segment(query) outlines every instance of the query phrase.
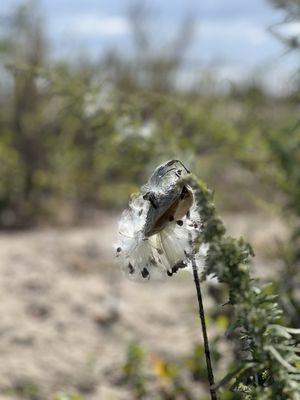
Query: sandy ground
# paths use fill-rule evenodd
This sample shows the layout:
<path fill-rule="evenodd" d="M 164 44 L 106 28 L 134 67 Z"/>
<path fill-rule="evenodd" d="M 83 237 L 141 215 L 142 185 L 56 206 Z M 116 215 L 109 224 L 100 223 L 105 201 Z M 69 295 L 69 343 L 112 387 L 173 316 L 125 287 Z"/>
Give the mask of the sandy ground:
<path fill-rule="evenodd" d="M 77 228 L 65 230 L 47 229 L 18 233 L 0 233 L 0 400 L 28 398 L 24 393 L 33 392 L 31 398 L 52 400 L 57 393 L 78 392 L 87 400 L 130 399 L 128 392 L 116 384 L 128 343 L 132 340 L 139 340 L 147 349 L 176 359 L 190 350 L 192 342 L 199 340 L 199 327 L 195 315 L 196 305 L 192 278 L 187 272 L 170 280 L 141 284 L 127 281 L 122 277 L 114 263 L 111 249 L 116 229 L 116 219 L 108 217 L 101 217 L 97 226 Z M 268 257 L 274 249 L 274 240 L 283 230 L 279 220 L 265 220 L 258 216 L 231 216 L 225 218 L 231 233 L 235 235 L 244 234 L 249 241 L 253 242 L 257 254 L 255 271 L 264 278 L 269 270 L 280 268 L 277 264 L 270 269 L 264 257 Z M 207 307 L 212 306 L 206 298 Z"/>

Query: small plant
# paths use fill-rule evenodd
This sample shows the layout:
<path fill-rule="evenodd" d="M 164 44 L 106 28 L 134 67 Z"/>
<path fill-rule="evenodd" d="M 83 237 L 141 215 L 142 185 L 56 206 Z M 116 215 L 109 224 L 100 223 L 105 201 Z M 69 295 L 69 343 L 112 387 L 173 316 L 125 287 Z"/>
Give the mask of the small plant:
<path fill-rule="evenodd" d="M 275 164 L 277 172 L 275 176 L 277 184 L 281 191 L 285 196 L 285 201 L 283 209 L 283 216 L 289 228 L 290 233 L 285 243 L 281 243 L 279 255 L 283 262 L 284 268 L 281 273 L 278 283 L 278 291 L 282 293 L 281 300 L 282 306 L 286 313 L 285 317 L 289 324 L 295 327 L 300 327 L 300 306 L 298 293 L 300 288 L 300 187 L 300 123 L 299 121 L 293 126 L 277 132 L 273 132 L 268 135 L 266 139 L 270 153 L 270 159 Z"/>
<path fill-rule="evenodd" d="M 144 362 L 145 354 L 142 348 L 136 343 L 131 343 L 128 348 L 127 353 L 126 361 L 123 367 L 123 376 L 126 382 L 130 383 L 136 399 L 144 398 L 143 397 L 146 392 L 146 378 L 144 370 Z"/>
<path fill-rule="evenodd" d="M 225 236 L 225 229 L 223 223 L 216 215 L 211 193 L 203 183 L 191 176 L 187 179 L 195 194 L 195 201 L 202 217 L 203 230 L 198 239 L 198 244 L 209 243 L 209 250 L 206 257 L 206 267 L 203 276 L 214 274 L 220 282 L 226 283 L 229 288 L 229 304 L 234 306 L 235 314 L 235 319 L 230 329 L 238 332 L 242 349 L 240 362 L 236 362 L 236 369 L 228 374 L 216 387 L 220 387 L 234 378 L 233 390 L 243 393 L 245 399 L 299 399 L 300 394 L 299 381 L 300 375 L 298 349 L 292 335 L 299 334 L 300 330 L 285 328 L 279 324 L 283 312 L 276 301 L 276 296 L 269 294 L 269 285 L 260 286 L 257 280 L 251 279 L 249 271 L 249 265 L 253 252 L 250 245 L 242 239 L 238 240 Z"/>
<path fill-rule="evenodd" d="M 38 400 L 40 397 L 40 393 L 39 395 L 40 390 L 37 384 L 33 382 L 25 380 L 25 381 L 21 380 L 17 382 L 13 385 L 15 386 L 11 388 L 3 391 L 3 395 L 4 394 L 8 396 L 12 396 L 21 397 L 22 399 L 31 400 Z"/>
<path fill-rule="evenodd" d="M 192 268 L 196 288 L 199 307 L 199 313 L 202 327 L 211 399 L 217 399 L 217 390 L 233 380 L 232 390 L 242 394 L 244 399 L 285 399 L 298 400 L 300 395 L 299 383 L 300 377 L 300 363 L 299 350 L 292 335 L 299 334 L 300 330 L 285 328 L 279 324 L 282 312 L 276 301 L 276 296 L 269 294 L 268 285 L 260 286 L 257 280 L 251 279 L 249 271 L 249 263 L 254 254 L 251 246 L 242 239 L 237 240 L 225 235 L 225 227 L 216 213 L 211 192 L 207 189 L 204 183 L 196 179 L 179 160 L 171 160 L 156 168 L 146 185 L 142 187 L 140 193 L 132 196 L 129 207 L 122 215 L 119 226 L 119 242 L 116 248 L 116 254 L 123 269 L 129 277 L 147 280 L 159 273 L 170 277 L 181 268 Z M 235 317 L 230 330 L 237 332 L 240 346 L 240 359 L 236 362 L 235 369 L 229 372 L 221 382 L 215 384 L 212 369 L 208 339 L 206 330 L 199 275 L 202 280 L 211 275 L 216 276 L 220 282 L 227 283 L 229 290 L 229 299 L 228 304 L 234 307 Z"/>

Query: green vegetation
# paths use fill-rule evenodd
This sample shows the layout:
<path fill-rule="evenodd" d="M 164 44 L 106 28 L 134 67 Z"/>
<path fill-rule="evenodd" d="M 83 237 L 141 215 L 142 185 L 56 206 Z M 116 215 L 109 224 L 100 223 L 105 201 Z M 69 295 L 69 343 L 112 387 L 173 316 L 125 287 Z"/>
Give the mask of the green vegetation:
<path fill-rule="evenodd" d="M 0 94 L 0 153 L 1 157 L 0 184 L 0 225 L 4 227 L 22 227 L 45 221 L 64 223 L 73 222 L 84 215 L 88 208 L 119 208 L 138 184 L 144 180 L 147 169 L 167 158 L 180 157 L 215 188 L 218 195 L 217 203 L 230 210 L 253 208 L 260 198 L 269 201 L 270 188 L 274 191 L 274 178 L 278 165 L 275 161 L 268 164 L 271 178 L 267 187 L 261 180 L 261 163 L 271 160 L 267 137 L 275 128 L 278 133 L 295 119 L 297 107 L 295 96 L 274 98 L 266 93 L 257 82 L 241 88 L 234 87 L 226 94 L 220 94 L 213 84 L 205 88 L 205 76 L 199 76 L 199 84 L 192 90 L 180 90 L 162 77 L 173 76 L 179 68 L 182 54 L 178 38 L 174 38 L 173 62 L 166 62 L 161 54 L 151 61 L 146 72 L 134 59 L 129 63 L 119 57 L 106 57 L 96 64 L 82 58 L 73 64 L 48 59 L 46 42 L 39 13 L 31 4 L 20 8 L 8 20 L 0 38 L 0 48 L 2 63 L 2 82 Z M 145 60 L 151 57 L 146 53 Z"/>
<path fill-rule="evenodd" d="M 229 304 L 234 306 L 235 315 L 232 330 L 239 332 L 238 340 L 241 347 L 239 362 L 235 361 L 234 372 L 230 372 L 221 384 L 237 376 L 232 389 L 244 394 L 244 399 L 297 399 L 299 395 L 299 367 L 300 358 L 297 354 L 298 350 L 291 333 L 296 333 L 300 334 L 300 330 L 284 328 L 280 324 L 282 312 L 276 301 L 277 296 L 271 295 L 268 286 L 262 286 L 250 277 L 248 265 L 253 254 L 251 247 L 241 239 L 237 240 L 225 236 L 225 230 L 221 221 L 216 215 L 210 193 L 203 184 L 192 180 L 191 184 L 196 192 L 196 202 L 203 219 L 204 229 L 199 238 L 199 243 L 209 243 L 209 251 L 207 257 L 205 275 L 215 274 L 219 281 L 227 284 L 229 288 Z"/>

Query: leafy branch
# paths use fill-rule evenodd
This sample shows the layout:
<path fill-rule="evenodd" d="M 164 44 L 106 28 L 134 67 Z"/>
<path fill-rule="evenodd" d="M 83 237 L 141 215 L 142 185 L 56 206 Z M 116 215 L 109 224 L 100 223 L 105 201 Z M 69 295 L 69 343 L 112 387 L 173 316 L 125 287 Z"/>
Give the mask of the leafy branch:
<path fill-rule="evenodd" d="M 235 391 L 242 393 L 245 399 L 274 400 L 286 399 L 299 400 L 300 396 L 299 382 L 300 378 L 300 359 L 293 334 L 300 334 L 300 330 L 286 328 L 279 325 L 282 313 L 275 296 L 269 294 L 269 285 L 261 286 L 256 279 L 251 278 L 249 271 L 249 264 L 254 254 L 251 246 L 242 239 L 237 240 L 225 235 L 226 231 L 222 221 L 216 214 L 212 193 L 203 182 L 199 181 L 193 176 L 184 177 L 185 182 L 193 188 L 196 206 L 202 218 L 203 230 L 195 241 L 194 245 L 199 247 L 201 243 L 210 244 L 206 260 L 206 268 L 202 276 L 203 280 L 209 275 L 215 275 L 220 282 L 227 283 L 229 290 L 229 304 L 233 306 L 235 311 L 235 320 L 232 328 L 238 333 L 239 341 L 243 343 L 243 350 L 232 388 Z M 229 381 L 233 378 L 232 371 L 229 375 Z M 227 382 L 226 377 L 223 382 Z"/>

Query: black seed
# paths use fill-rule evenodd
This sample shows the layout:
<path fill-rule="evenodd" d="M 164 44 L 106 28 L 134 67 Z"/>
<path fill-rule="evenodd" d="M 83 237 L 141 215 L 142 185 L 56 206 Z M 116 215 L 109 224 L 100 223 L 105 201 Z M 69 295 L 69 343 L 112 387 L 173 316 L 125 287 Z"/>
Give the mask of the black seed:
<path fill-rule="evenodd" d="M 171 223 L 174 219 L 174 216 L 172 215 L 169 216 L 169 220 Z"/>
<path fill-rule="evenodd" d="M 141 272 L 143 278 L 146 278 L 149 274 L 149 272 L 145 267 Z"/>
<path fill-rule="evenodd" d="M 157 250 L 158 254 L 162 255 L 163 253 L 163 251 L 161 249 L 157 248 Z"/>
<path fill-rule="evenodd" d="M 172 267 L 172 274 L 176 273 L 179 269 L 184 268 L 186 267 L 186 263 L 184 261 L 180 261 Z"/>
<path fill-rule="evenodd" d="M 141 216 L 143 212 L 143 209 L 140 209 L 138 215 Z"/>
<path fill-rule="evenodd" d="M 178 220 L 176 223 L 180 226 L 184 225 L 183 224 L 183 221 L 182 220 Z"/>
<path fill-rule="evenodd" d="M 172 272 L 168 271 L 167 270 L 167 275 L 171 277 L 173 274 Z"/>
<path fill-rule="evenodd" d="M 122 248 L 121 250 L 121 247 L 118 247 L 117 250 L 118 253 L 121 252 Z"/>
<path fill-rule="evenodd" d="M 132 264 L 130 262 L 128 265 L 129 273 L 132 274 L 136 271 L 135 270 Z"/>
<path fill-rule="evenodd" d="M 172 267 L 172 272 L 175 273 L 178 271 L 179 267 L 179 266 L 176 265 Z"/>

